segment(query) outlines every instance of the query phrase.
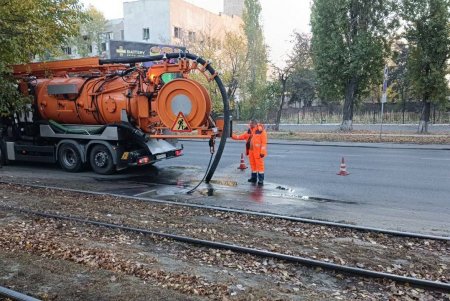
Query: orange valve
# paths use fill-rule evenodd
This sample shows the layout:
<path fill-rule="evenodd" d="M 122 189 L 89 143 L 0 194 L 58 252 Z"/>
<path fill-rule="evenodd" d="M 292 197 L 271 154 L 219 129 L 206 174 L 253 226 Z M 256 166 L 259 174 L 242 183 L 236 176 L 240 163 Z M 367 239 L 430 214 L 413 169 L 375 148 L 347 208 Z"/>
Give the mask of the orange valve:
<path fill-rule="evenodd" d="M 198 82 L 188 79 L 176 79 L 164 85 L 158 94 L 156 109 L 159 117 L 161 121 L 165 126 L 170 127 L 174 124 L 177 119 L 178 114 L 182 112 L 192 129 L 199 128 L 207 124 L 207 116 L 209 116 L 211 112 L 211 100 L 205 88 Z"/>

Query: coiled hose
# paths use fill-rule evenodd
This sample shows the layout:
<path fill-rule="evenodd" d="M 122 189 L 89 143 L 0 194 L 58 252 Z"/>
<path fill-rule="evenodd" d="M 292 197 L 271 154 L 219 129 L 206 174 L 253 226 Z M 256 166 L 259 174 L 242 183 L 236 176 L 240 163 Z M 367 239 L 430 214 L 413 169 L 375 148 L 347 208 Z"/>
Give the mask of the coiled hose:
<path fill-rule="evenodd" d="M 167 54 L 152 56 L 148 56 L 127 58 L 107 59 L 99 60 L 100 64 L 133 64 L 146 62 L 159 61 L 167 59 L 189 59 L 197 62 L 206 67 L 206 69 L 211 75 L 215 75 L 214 79 L 220 91 L 222 97 L 224 109 L 224 126 L 221 139 L 215 156 L 213 161 L 209 164 L 206 175 L 203 180 L 207 183 L 210 183 L 219 164 L 226 144 L 226 141 L 230 133 L 230 108 L 225 87 L 219 75 L 216 75 L 216 70 L 204 59 L 191 53 L 171 53 Z"/>

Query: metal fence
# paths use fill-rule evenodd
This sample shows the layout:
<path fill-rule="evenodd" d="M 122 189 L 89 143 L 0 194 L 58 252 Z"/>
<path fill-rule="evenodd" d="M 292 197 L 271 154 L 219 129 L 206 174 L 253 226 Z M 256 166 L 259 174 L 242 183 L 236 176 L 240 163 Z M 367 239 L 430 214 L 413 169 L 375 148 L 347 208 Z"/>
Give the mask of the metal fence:
<path fill-rule="evenodd" d="M 295 124 L 311 124 L 338 123 L 342 122 L 343 115 L 342 112 L 342 106 L 335 106 L 310 107 L 300 108 L 302 109 L 294 108 L 284 109 L 282 113 L 281 122 Z M 420 120 L 421 114 L 421 104 L 414 103 L 407 106 L 403 109 L 394 104 L 388 104 L 385 110 L 383 119 L 385 123 L 394 124 L 407 124 L 416 123 Z M 380 123 L 381 119 L 381 113 L 379 105 L 375 104 L 368 104 L 354 110 L 353 123 L 370 124 Z M 450 111 L 439 110 L 438 108 L 432 106 L 430 121 L 435 124 L 450 124 Z M 270 122 L 275 121 L 274 116 L 270 116 Z"/>

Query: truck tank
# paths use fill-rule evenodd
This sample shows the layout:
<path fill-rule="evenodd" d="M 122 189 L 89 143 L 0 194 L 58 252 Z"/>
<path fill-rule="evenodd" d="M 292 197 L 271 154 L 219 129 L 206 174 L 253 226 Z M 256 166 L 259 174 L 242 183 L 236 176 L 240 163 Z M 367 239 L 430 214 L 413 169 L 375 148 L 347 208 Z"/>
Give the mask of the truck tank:
<path fill-rule="evenodd" d="M 51 120 L 64 124 L 93 125 L 104 125 L 118 123 L 124 120 L 124 116 L 135 126 L 146 133 L 156 135 L 165 133 L 172 130 L 177 131 L 174 124 L 179 120 L 180 112 L 185 120 L 184 125 L 192 132 L 196 131 L 203 136 L 217 126 L 211 117 L 211 98 L 203 85 L 189 77 L 192 72 L 200 69 L 195 62 L 183 59 L 176 61 L 163 60 L 147 68 L 141 65 L 128 66 L 121 64 L 100 65 L 97 58 L 84 59 L 31 64 L 14 66 L 14 75 L 20 79 L 22 93 L 33 96 L 36 112 L 41 120 Z M 175 79 L 165 82 L 163 74 L 174 74 Z"/>

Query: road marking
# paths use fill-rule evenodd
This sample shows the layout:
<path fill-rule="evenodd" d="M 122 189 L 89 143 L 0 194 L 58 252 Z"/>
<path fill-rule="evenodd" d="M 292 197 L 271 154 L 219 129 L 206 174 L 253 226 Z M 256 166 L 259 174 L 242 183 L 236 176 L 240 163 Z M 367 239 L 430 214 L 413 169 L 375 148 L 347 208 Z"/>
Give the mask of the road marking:
<path fill-rule="evenodd" d="M 443 158 L 420 158 L 421 160 L 425 160 L 440 161 L 450 161 L 450 158 L 447 159 Z"/>
<path fill-rule="evenodd" d="M 151 190 L 147 191 L 133 195 L 136 197 L 138 197 L 149 193 L 156 192 L 156 190 Z"/>

